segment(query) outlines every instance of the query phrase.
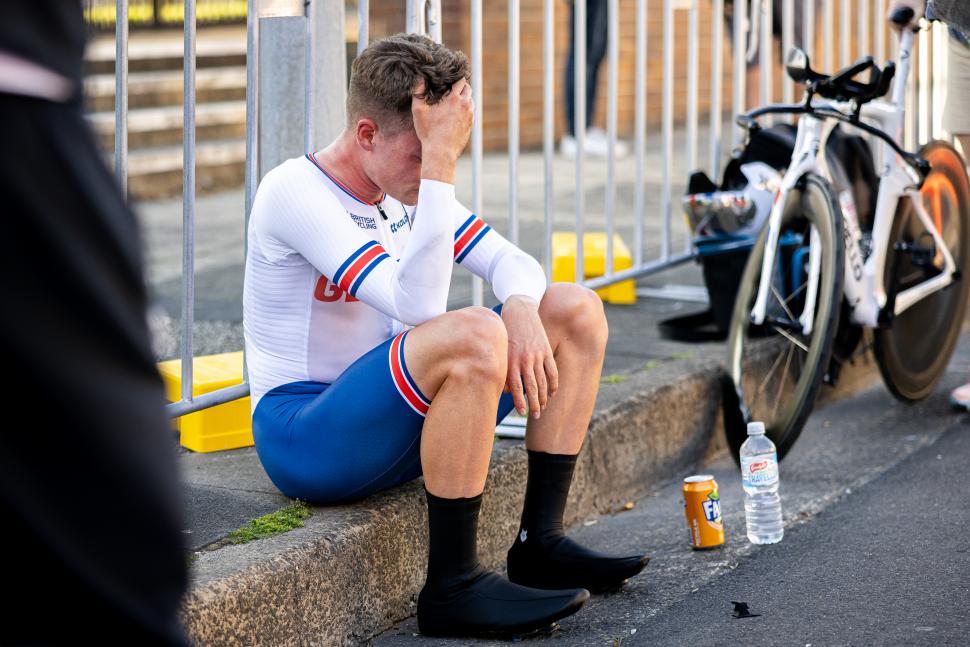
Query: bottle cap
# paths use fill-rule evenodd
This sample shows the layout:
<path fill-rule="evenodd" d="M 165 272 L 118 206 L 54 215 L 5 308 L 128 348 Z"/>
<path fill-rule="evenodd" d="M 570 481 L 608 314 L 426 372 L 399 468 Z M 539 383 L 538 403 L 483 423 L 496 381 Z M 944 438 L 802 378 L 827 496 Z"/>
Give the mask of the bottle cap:
<path fill-rule="evenodd" d="M 763 434 L 765 433 L 765 426 L 763 422 L 749 422 L 747 425 L 747 431 L 748 435 Z"/>

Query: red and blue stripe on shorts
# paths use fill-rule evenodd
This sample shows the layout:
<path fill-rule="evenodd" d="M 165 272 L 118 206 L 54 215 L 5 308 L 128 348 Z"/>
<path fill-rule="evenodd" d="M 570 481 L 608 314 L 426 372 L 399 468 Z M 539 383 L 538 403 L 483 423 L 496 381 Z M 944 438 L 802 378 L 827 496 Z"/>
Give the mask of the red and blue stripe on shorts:
<path fill-rule="evenodd" d="M 404 358 L 404 339 L 409 331 L 405 331 L 394 338 L 389 348 L 389 360 L 392 379 L 397 390 L 406 403 L 417 413 L 423 417 L 427 415 L 431 403 L 422 393 L 407 370 Z"/>

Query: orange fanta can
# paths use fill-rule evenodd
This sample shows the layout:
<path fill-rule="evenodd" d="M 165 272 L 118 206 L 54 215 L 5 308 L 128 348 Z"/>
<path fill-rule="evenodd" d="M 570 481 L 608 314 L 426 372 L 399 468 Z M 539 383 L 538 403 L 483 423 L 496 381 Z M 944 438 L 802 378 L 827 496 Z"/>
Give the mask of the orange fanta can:
<path fill-rule="evenodd" d="M 685 513 L 693 549 L 704 549 L 713 548 L 724 544 L 724 531 L 722 521 L 718 488 L 717 484 L 712 475 L 696 475 L 685 478 L 683 488 L 685 503 Z"/>

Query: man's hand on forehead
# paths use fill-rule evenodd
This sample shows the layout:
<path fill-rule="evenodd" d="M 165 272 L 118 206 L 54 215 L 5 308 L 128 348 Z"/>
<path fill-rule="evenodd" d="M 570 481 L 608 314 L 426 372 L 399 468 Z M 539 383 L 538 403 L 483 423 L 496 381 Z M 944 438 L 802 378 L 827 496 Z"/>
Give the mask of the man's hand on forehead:
<path fill-rule="evenodd" d="M 425 98 L 425 85 L 423 81 L 416 85 L 412 94 L 412 115 L 416 134 L 422 145 L 422 177 L 454 183 L 454 165 L 468 142 L 473 120 L 474 106 L 471 87 L 463 77 L 453 85 L 448 93 L 433 105 L 429 105 Z"/>

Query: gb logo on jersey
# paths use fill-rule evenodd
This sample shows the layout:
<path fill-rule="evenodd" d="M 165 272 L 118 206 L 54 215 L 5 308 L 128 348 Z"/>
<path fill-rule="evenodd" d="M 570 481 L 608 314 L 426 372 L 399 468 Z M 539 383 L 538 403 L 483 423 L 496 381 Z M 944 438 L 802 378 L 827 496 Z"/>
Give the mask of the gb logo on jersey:
<path fill-rule="evenodd" d="M 314 291 L 314 298 L 319 301 L 324 302 L 334 302 L 338 301 L 342 298 L 347 302 L 356 302 L 358 299 L 347 293 L 334 283 L 331 283 L 326 276 L 321 275 L 318 280 Z"/>

